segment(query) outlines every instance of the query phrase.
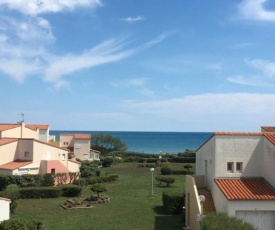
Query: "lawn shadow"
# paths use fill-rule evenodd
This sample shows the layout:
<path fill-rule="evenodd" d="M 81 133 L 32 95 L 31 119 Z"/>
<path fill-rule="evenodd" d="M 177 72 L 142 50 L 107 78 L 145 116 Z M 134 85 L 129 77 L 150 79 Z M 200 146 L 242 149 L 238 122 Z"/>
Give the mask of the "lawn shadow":
<path fill-rule="evenodd" d="M 184 225 L 183 216 L 181 215 L 168 215 L 165 211 L 165 210 L 163 206 L 156 206 L 153 208 L 154 212 L 158 215 L 155 218 L 155 225 L 154 230 L 165 230 L 169 229 L 178 230 L 182 229 Z"/>
<path fill-rule="evenodd" d="M 184 222 L 182 216 L 178 215 L 160 215 L 155 217 L 155 225 L 154 230 L 165 230 L 169 229 L 178 230 L 182 230 L 184 225 Z"/>

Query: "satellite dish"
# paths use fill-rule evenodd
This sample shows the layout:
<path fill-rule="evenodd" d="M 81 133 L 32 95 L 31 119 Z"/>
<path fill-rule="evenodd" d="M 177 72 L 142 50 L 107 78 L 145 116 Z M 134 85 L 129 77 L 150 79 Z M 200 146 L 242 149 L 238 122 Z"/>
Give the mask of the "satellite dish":
<path fill-rule="evenodd" d="M 205 200 L 205 196 L 203 195 L 199 195 L 199 200 L 200 202 L 204 202 Z"/>

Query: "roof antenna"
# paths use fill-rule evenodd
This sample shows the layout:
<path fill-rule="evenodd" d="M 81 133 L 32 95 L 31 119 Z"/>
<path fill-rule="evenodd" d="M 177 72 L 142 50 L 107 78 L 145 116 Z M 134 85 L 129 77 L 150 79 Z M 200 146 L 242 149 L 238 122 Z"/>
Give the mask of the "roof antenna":
<path fill-rule="evenodd" d="M 19 123 L 23 123 L 24 121 L 24 113 L 19 113 L 21 114 L 17 114 L 21 116 L 21 121 L 19 121 Z"/>

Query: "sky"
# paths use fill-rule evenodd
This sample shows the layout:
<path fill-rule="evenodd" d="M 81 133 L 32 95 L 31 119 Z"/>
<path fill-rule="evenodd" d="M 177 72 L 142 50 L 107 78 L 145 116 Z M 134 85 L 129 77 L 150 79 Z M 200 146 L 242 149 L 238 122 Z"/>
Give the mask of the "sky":
<path fill-rule="evenodd" d="M 49 124 L 51 130 L 131 131 L 166 131 L 189 132 L 238 131 L 260 131 L 260 126 L 275 126 L 275 0 L 232 0 L 228 1 L 212 0 L 126 0 L 0 0 L 0 90 L 2 99 L 0 103 L 0 123 L 15 123 L 21 120 L 20 114 L 23 113 L 25 122 L 29 124 Z"/>

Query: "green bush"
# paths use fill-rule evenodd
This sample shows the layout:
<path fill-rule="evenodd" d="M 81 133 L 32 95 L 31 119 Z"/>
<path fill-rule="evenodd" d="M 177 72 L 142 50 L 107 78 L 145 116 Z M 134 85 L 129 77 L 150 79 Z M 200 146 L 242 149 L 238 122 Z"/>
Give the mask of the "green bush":
<path fill-rule="evenodd" d="M 0 230 L 44 230 L 44 228 L 42 222 L 34 220 L 27 221 L 25 220 L 9 219 L 11 220 L 5 220 L 0 223 Z"/>
<path fill-rule="evenodd" d="M 220 214 L 207 214 L 203 220 L 203 225 L 202 230 L 255 230 L 255 227 L 252 225 L 234 217 L 230 217 L 225 214 L 224 214 L 218 213 Z"/>
<path fill-rule="evenodd" d="M 192 175 L 195 173 L 191 170 L 171 170 L 171 174 L 176 175 Z"/>
<path fill-rule="evenodd" d="M 28 188 L 21 188 L 20 191 L 20 197 L 23 199 L 31 199 L 48 198 L 56 198 L 61 196 L 61 190 L 57 187 L 30 187 Z"/>
<path fill-rule="evenodd" d="M 3 191 L 2 196 L 10 199 L 11 200 L 10 209 L 11 213 L 14 213 L 17 206 L 17 201 L 20 197 L 20 191 L 17 185 L 8 185 L 10 186 L 6 186 L 8 187 Z"/>
<path fill-rule="evenodd" d="M 86 179 L 86 184 L 90 184 L 90 185 L 98 183 L 109 183 L 117 180 L 118 179 L 118 175 L 116 174 L 106 174 L 108 175 L 103 175 L 99 177 L 91 177 Z"/>
<path fill-rule="evenodd" d="M 60 186 L 61 191 L 61 195 L 65 197 L 76 197 L 80 195 L 82 190 L 82 187 L 77 185 L 71 184 L 66 184 L 68 185 L 64 185 Z"/>
<path fill-rule="evenodd" d="M 55 179 L 54 175 L 50 173 L 47 173 L 42 176 L 41 184 L 43 187 L 47 187 L 54 186 Z"/>
<path fill-rule="evenodd" d="M 164 175 L 170 175 L 172 171 L 170 167 L 166 165 L 165 165 L 161 167 L 161 174 Z"/>
<path fill-rule="evenodd" d="M 8 177 L 4 174 L 0 174 L 0 191 L 6 190 L 5 189 L 8 184 Z"/>
<path fill-rule="evenodd" d="M 42 176 L 38 174 L 27 174 L 25 175 L 7 175 L 8 179 L 8 184 L 15 184 L 20 187 L 41 186 Z"/>
<path fill-rule="evenodd" d="M 172 157 L 174 158 L 169 158 L 168 162 L 169 160 L 169 162 L 178 163 L 194 163 L 196 162 L 196 158 L 194 157 Z"/>
<path fill-rule="evenodd" d="M 175 181 L 175 179 L 171 177 L 168 177 L 164 176 L 166 177 L 162 176 L 156 176 L 155 178 L 160 184 L 165 183 L 165 184 L 167 187 L 174 183 Z"/>
<path fill-rule="evenodd" d="M 114 160 L 111 158 L 108 157 L 104 159 L 102 163 L 102 166 L 105 167 L 110 167 Z"/>
<path fill-rule="evenodd" d="M 91 186 L 93 187 L 90 188 L 92 192 L 96 192 L 98 197 L 99 197 L 100 193 L 105 192 L 107 191 L 106 186 L 105 188 L 104 184 L 98 183 Z"/>
<path fill-rule="evenodd" d="M 165 211 L 169 214 L 182 214 L 183 212 L 183 208 L 185 204 L 185 194 L 178 192 L 163 192 L 162 197 L 163 204 Z"/>

